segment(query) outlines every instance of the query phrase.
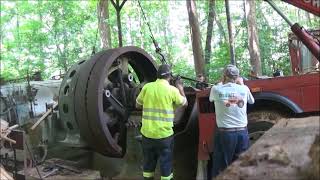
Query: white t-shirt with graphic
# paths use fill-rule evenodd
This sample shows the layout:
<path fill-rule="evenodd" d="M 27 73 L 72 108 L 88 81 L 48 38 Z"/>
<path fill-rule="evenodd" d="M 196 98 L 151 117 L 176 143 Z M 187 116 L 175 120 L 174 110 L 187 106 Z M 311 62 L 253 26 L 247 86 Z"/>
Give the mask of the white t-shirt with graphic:
<path fill-rule="evenodd" d="M 246 85 L 239 85 L 235 83 L 228 83 L 224 84 L 220 84 L 212 87 L 210 92 L 209 101 L 213 102 L 214 100 L 216 117 L 217 126 L 220 128 L 234 128 L 243 127 L 247 126 L 247 103 L 252 104 L 254 103 L 254 99 L 249 89 Z"/>

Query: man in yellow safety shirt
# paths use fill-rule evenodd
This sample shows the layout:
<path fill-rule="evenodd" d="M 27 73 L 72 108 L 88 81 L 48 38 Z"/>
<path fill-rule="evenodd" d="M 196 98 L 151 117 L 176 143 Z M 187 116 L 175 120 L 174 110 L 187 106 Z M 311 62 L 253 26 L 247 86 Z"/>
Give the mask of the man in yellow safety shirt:
<path fill-rule="evenodd" d="M 173 142 L 173 129 L 174 111 L 177 106 L 187 106 L 187 100 L 184 93 L 183 87 L 181 82 L 177 80 L 176 87 L 169 84 L 171 77 L 171 70 L 169 65 L 164 64 L 159 67 L 157 74 L 158 79 L 154 82 L 147 83 L 142 89 L 136 100 L 136 104 L 137 108 L 143 108 L 142 117 L 142 125 L 141 129 L 142 139 L 142 147 L 144 156 L 143 167 L 143 176 L 145 180 L 154 179 L 154 174 L 158 158 L 160 163 L 161 180 L 169 180 L 173 179 L 172 166 Z"/>

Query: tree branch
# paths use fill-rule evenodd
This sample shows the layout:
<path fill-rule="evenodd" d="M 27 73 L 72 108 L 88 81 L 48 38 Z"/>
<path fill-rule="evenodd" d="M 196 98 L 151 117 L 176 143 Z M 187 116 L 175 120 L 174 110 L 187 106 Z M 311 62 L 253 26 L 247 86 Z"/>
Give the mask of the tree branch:
<path fill-rule="evenodd" d="M 117 9 L 117 6 L 115 2 L 113 1 L 115 0 L 110 0 L 115 9 Z"/>
<path fill-rule="evenodd" d="M 121 10 L 127 0 L 123 0 L 120 6 L 120 8 Z"/>
<path fill-rule="evenodd" d="M 219 17 L 215 15 L 214 18 L 215 16 L 215 20 L 218 26 L 219 31 L 222 35 L 223 36 L 225 41 L 227 42 L 228 41 L 226 35 L 224 31 L 224 29 L 220 21 Z"/>
<path fill-rule="evenodd" d="M 235 40 L 237 36 L 242 29 L 241 27 L 245 22 L 246 21 L 245 16 L 244 18 L 241 22 L 239 26 L 235 28 L 236 30 L 234 38 Z"/>

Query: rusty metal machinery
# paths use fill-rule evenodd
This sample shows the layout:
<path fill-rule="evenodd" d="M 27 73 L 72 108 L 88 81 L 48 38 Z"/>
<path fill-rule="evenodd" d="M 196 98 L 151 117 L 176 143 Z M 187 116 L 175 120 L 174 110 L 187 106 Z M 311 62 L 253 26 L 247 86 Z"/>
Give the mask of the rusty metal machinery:
<path fill-rule="evenodd" d="M 36 131 L 29 131 L 27 135 L 30 140 L 30 147 L 38 160 L 42 162 L 46 159 L 56 158 L 76 162 L 77 166 L 85 168 L 99 170 L 104 178 L 117 176 L 119 180 L 128 177 L 141 177 L 141 165 L 142 153 L 140 145 L 139 133 L 142 111 L 135 109 L 136 98 L 144 84 L 156 80 L 157 67 L 151 56 L 143 50 L 137 47 L 123 47 L 103 51 L 96 54 L 89 59 L 80 61 L 72 66 L 64 76 L 63 81 L 31 82 L 31 85 L 36 84 L 39 88 L 36 99 L 38 104 L 34 106 L 36 114 L 45 113 L 55 99 L 59 98 L 58 111 L 54 110 Z M 174 130 L 175 134 L 174 161 L 175 175 L 181 179 L 194 176 L 196 167 L 196 163 L 190 164 L 190 160 L 196 161 L 197 139 L 197 106 L 195 106 L 195 90 L 190 87 L 185 89 L 189 105 L 185 108 L 178 108 L 175 112 Z M 1 106 L 0 113 L 6 112 L 8 108 L 1 107 L 8 104 L 1 95 L 0 102 Z M 29 103 L 25 100 L 23 108 L 28 108 L 23 113 L 28 113 Z M 23 115 L 19 110 L 18 112 L 19 117 Z M 3 97 L 10 97 L 7 93 Z M 22 93 L 20 97 L 26 97 Z"/>
<path fill-rule="evenodd" d="M 75 103 L 74 105 L 75 89 L 77 84 L 81 66 L 82 66 L 85 61 L 86 60 L 82 60 L 72 66 L 68 71 L 61 84 L 59 92 L 59 112 L 60 118 L 63 123 L 64 130 L 66 131 L 65 135 L 65 139 L 62 142 L 67 145 L 78 147 L 82 147 L 86 146 L 86 142 L 85 144 L 80 137 L 80 131 L 79 133 L 78 123 L 76 122 L 75 115 Z"/>
<path fill-rule="evenodd" d="M 123 157 L 126 151 L 126 124 L 132 110 L 134 110 L 135 100 L 143 85 L 148 82 L 155 80 L 157 69 L 154 61 L 150 55 L 140 48 L 131 46 L 114 49 L 110 49 L 96 54 L 89 60 L 85 61 L 81 61 L 73 66 L 67 73 L 60 87 L 59 100 L 59 113 L 64 125 L 68 132 L 64 141 L 76 145 L 81 146 L 85 145 L 81 141 L 82 137 L 89 147 L 93 150 L 107 156 L 116 157 Z"/>

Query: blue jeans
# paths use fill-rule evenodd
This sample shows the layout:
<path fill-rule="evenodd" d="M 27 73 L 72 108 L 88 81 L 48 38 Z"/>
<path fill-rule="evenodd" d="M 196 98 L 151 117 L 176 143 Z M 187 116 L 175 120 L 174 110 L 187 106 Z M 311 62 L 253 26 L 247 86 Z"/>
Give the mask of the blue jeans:
<path fill-rule="evenodd" d="M 147 179 L 153 179 L 153 175 L 155 171 L 158 159 L 159 159 L 160 163 L 161 179 L 171 179 L 172 177 L 172 167 L 173 149 L 174 141 L 173 136 L 161 139 L 152 139 L 142 136 L 142 146 L 144 158 L 143 164 L 144 178 Z"/>
<path fill-rule="evenodd" d="M 226 168 L 230 164 L 239 157 L 240 154 L 248 149 L 249 145 L 249 138 L 247 128 L 246 130 L 236 131 L 220 131 L 217 129 L 214 140 L 214 148 L 212 156 L 212 176 L 215 177 Z"/>

